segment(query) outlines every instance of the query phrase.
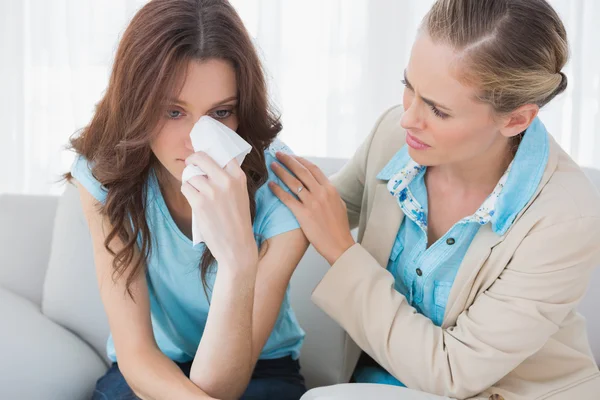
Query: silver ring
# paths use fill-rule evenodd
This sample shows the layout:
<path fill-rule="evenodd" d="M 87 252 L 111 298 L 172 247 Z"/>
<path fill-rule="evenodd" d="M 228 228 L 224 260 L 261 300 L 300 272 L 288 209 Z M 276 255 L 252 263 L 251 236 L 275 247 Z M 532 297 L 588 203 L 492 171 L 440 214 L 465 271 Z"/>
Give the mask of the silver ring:
<path fill-rule="evenodd" d="M 305 187 L 301 186 L 297 189 L 297 195 L 300 194 L 300 193 L 304 188 Z"/>

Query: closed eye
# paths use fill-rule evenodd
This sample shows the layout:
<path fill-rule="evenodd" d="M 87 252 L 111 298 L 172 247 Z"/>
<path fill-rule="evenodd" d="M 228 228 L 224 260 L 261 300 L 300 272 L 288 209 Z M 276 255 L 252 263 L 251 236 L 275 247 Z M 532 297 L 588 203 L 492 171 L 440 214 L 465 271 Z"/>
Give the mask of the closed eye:
<path fill-rule="evenodd" d="M 435 102 L 429 99 L 428 99 L 421 97 L 422 101 L 427 104 L 432 111 L 435 116 L 441 119 L 445 119 L 451 116 L 450 115 L 450 114 L 443 112 L 437 107 Z M 406 75 L 406 71 L 405 69 L 404 75 L 404 79 L 401 81 L 404 86 L 409 90 L 414 91 L 412 86 L 408 80 Z M 442 108 L 446 108 L 448 107 L 444 107 Z"/>
<path fill-rule="evenodd" d="M 438 109 L 435 105 L 429 105 L 430 108 L 434 114 L 436 116 L 442 119 L 444 119 L 448 117 L 449 115 L 444 113 Z"/>

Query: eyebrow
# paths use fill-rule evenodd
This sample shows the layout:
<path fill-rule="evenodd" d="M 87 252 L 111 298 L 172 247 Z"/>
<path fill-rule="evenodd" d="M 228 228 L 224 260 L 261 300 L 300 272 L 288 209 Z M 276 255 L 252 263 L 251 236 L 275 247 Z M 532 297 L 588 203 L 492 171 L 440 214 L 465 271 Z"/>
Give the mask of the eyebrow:
<path fill-rule="evenodd" d="M 210 109 L 212 109 L 225 104 L 233 101 L 237 101 L 238 99 L 237 95 L 233 95 L 235 96 L 231 96 L 220 101 L 215 103 Z"/>
<path fill-rule="evenodd" d="M 219 106 L 232 101 L 237 101 L 239 97 L 235 96 L 231 96 L 229 97 L 224 99 L 213 104 L 209 109 L 213 109 Z M 180 105 L 188 109 L 190 108 L 189 104 L 184 101 L 183 101 L 179 99 L 173 98 L 169 100 L 172 104 Z"/>
<path fill-rule="evenodd" d="M 430 106 L 436 107 L 437 108 L 442 109 L 450 113 L 453 111 L 450 108 L 443 105 L 430 99 L 425 98 L 421 96 L 419 96 L 423 101 L 424 102 Z M 410 89 L 412 90 L 413 88 L 408 79 L 406 73 L 406 69 L 404 72 L 404 81 L 406 82 L 406 86 Z"/>

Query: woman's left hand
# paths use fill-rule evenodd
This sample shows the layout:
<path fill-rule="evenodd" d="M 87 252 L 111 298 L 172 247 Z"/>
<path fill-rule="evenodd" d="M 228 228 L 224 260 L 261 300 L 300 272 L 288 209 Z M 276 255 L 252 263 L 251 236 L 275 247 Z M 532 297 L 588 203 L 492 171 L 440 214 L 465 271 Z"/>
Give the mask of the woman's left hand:
<path fill-rule="evenodd" d="M 350 231 L 345 204 L 332 184 L 319 168 L 307 160 L 300 157 L 278 152 L 277 159 L 295 175 L 291 174 L 276 162 L 272 163 L 271 168 L 296 197 L 272 182 L 268 185 L 273 192 L 294 214 L 307 238 L 319 253 L 332 265 L 336 262 L 343 253 L 355 244 Z"/>
<path fill-rule="evenodd" d="M 201 225 L 199 229 L 206 244 L 222 268 L 256 267 L 258 260 L 258 250 L 252 227 L 246 176 L 235 159 L 228 163 L 223 170 L 210 156 L 203 152 L 197 152 L 186 158 L 186 164 L 196 165 L 205 172 L 207 176 L 195 176 L 183 184 L 181 190 L 190 204 L 197 221 Z"/>

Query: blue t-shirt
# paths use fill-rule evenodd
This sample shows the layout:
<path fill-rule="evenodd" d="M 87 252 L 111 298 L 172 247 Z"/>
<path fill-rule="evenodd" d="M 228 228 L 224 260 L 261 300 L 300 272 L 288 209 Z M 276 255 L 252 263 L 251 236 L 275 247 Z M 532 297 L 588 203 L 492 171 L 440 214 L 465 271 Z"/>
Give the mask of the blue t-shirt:
<path fill-rule="evenodd" d="M 146 276 L 148 284 L 153 332 L 158 346 L 163 353 L 175 362 L 185 362 L 193 360 L 207 320 L 209 305 L 201 280 L 199 266 L 205 247 L 204 243 L 193 246 L 192 241 L 182 233 L 172 218 L 162 195 L 155 175 L 151 173 L 148 182 L 146 218 L 152 238 L 152 251 L 147 262 Z M 288 285 L 274 328 L 260 355 L 259 359 L 272 359 L 290 356 L 296 360 L 299 356 L 305 333 L 301 328 L 290 305 Z M 299 224 L 288 208 L 273 194 L 265 183 L 256 193 L 256 214 L 253 226 L 255 235 L 259 241 L 299 228 Z M 107 191 L 93 176 L 88 161 L 80 155 L 73 164 L 71 173 L 98 201 L 105 202 Z M 273 181 L 286 188 L 269 167 L 275 160 L 275 150 L 286 150 L 285 145 L 276 140 L 265 153 L 269 181 Z M 113 361 L 117 361 L 112 334 L 107 341 L 107 355 Z M 217 265 L 206 276 L 209 297 L 215 280 Z"/>

